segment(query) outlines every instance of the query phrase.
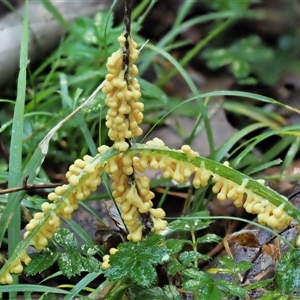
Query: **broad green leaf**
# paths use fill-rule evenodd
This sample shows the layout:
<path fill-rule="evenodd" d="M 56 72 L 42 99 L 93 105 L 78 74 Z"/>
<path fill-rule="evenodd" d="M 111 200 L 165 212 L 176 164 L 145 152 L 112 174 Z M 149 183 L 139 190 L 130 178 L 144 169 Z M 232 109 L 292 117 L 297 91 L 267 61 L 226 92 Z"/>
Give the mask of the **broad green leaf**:
<path fill-rule="evenodd" d="M 89 273 L 93 272 L 97 272 L 101 269 L 99 261 L 94 257 L 92 256 L 87 256 L 86 258 L 82 258 L 82 262 L 83 268 L 89 272 Z"/>
<path fill-rule="evenodd" d="M 190 268 L 188 269 L 183 270 L 182 274 L 186 277 L 189 278 L 196 279 L 200 282 L 198 283 L 202 282 L 200 283 L 202 284 L 208 283 L 214 280 L 209 275 L 204 272 L 197 269 L 191 268 Z"/>
<path fill-rule="evenodd" d="M 188 219 L 189 216 L 188 216 L 184 219 L 179 219 L 169 224 L 167 228 L 167 233 L 169 233 L 177 231 L 189 231 L 187 232 L 194 231 L 204 229 L 208 227 L 212 222 L 213 221 L 207 220 L 201 220 L 200 218 Z"/>
<path fill-rule="evenodd" d="M 119 251 L 112 255 L 110 257 L 109 262 L 111 265 L 111 267 L 105 271 L 105 274 L 107 278 L 111 281 L 119 280 L 125 277 L 129 274 L 132 269 L 134 269 L 137 263 L 134 256 L 132 256 L 129 252 L 125 253 L 123 251 Z"/>
<path fill-rule="evenodd" d="M 32 253 L 30 256 L 32 260 L 29 265 L 25 267 L 25 273 L 28 275 L 35 275 L 47 269 L 52 266 L 57 259 L 58 255 L 56 252 L 52 252 L 49 248 L 45 248 L 42 252 L 36 253 Z"/>
<path fill-rule="evenodd" d="M 248 79 L 251 72 L 256 72 L 260 74 L 259 70 L 274 57 L 274 51 L 263 44 L 261 40 L 258 36 L 254 35 L 240 40 L 237 42 L 232 44 L 227 48 L 212 49 L 208 49 L 202 53 L 203 59 L 207 59 L 209 67 L 213 69 L 219 68 L 224 66 L 228 66 L 231 72 L 237 79 L 242 80 Z"/>
<path fill-rule="evenodd" d="M 83 255 L 90 256 L 97 254 L 100 248 L 98 245 L 93 245 L 85 244 L 81 246 L 81 250 Z"/>
<path fill-rule="evenodd" d="M 177 253 L 181 251 L 184 245 L 185 244 L 189 244 L 192 242 L 188 240 L 181 240 L 171 239 L 167 239 L 166 242 L 166 247 L 168 248 L 170 256 L 171 254 Z"/>
<path fill-rule="evenodd" d="M 224 280 L 218 279 L 216 280 L 215 281 L 215 285 L 222 287 L 222 291 L 223 289 L 227 290 L 230 295 L 234 295 L 241 298 L 245 296 L 246 295 L 246 291 L 237 284 Z"/>
<path fill-rule="evenodd" d="M 204 255 L 198 252 L 194 251 L 185 251 L 179 255 L 179 259 L 182 263 L 183 266 L 188 266 L 193 262 L 196 260 L 197 262 L 199 259 L 208 260 L 211 258 L 211 257 L 207 255 Z"/>
<path fill-rule="evenodd" d="M 185 267 L 176 260 L 173 261 L 169 263 L 168 263 L 167 267 L 167 271 L 168 275 L 174 276 L 172 275 L 174 275 L 185 268 Z"/>
<path fill-rule="evenodd" d="M 222 238 L 215 234 L 207 234 L 203 236 L 198 238 L 197 241 L 198 244 L 203 243 L 218 243 L 221 239 Z"/>
<path fill-rule="evenodd" d="M 223 256 L 225 257 L 219 257 L 218 260 L 221 265 L 226 268 L 231 270 L 235 273 L 237 274 L 242 273 L 250 269 L 253 265 L 254 264 L 246 261 L 236 262 L 235 263 L 234 259 L 228 256 Z"/>
<path fill-rule="evenodd" d="M 55 241 L 59 244 L 59 246 L 68 251 L 69 250 L 77 250 L 78 245 L 77 242 L 77 241 L 73 233 L 69 230 L 66 228 L 59 228 L 53 237 Z"/>
<path fill-rule="evenodd" d="M 155 268 L 147 261 L 138 261 L 133 269 L 131 270 L 130 274 L 130 278 L 138 285 L 143 287 L 147 287 L 154 283 L 157 277 L 157 274 Z"/>
<path fill-rule="evenodd" d="M 144 300 L 162 300 L 166 299 L 164 291 L 159 287 L 155 287 L 145 288 L 139 286 L 135 286 L 129 289 L 132 298 L 131 299 L 135 300 L 139 300 L 143 299 Z"/>
<path fill-rule="evenodd" d="M 171 285 L 167 285 L 163 287 L 163 289 L 165 293 L 165 299 L 176 300 L 180 300 L 182 299 L 180 294 L 177 288 L 175 287 L 177 286 Z"/>
<path fill-rule="evenodd" d="M 69 251 L 71 252 L 66 252 L 59 255 L 58 259 L 58 263 L 59 267 L 63 274 L 69 278 L 76 275 L 81 273 L 84 269 L 82 265 L 82 258 L 80 254 L 78 252 L 74 251 Z"/>
<path fill-rule="evenodd" d="M 145 247 L 145 248 L 156 245 L 160 244 L 164 239 L 164 237 L 160 235 L 156 234 L 152 235 L 151 235 L 144 239 L 140 242 L 138 243 L 140 247 Z"/>
<path fill-rule="evenodd" d="M 200 290 L 204 285 L 205 287 L 205 284 L 200 282 L 199 280 L 195 279 L 186 279 L 188 280 L 184 280 L 182 284 L 183 288 L 188 291 L 193 291 Z M 205 283 L 208 284 L 212 284 L 210 281 L 209 283 Z"/>
<path fill-rule="evenodd" d="M 169 260 L 170 256 L 169 255 L 166 247 L 152 246 L 147 248 L 145 247 L 138 249 L 139 250 L 135 252 L 137 260 L 144 261 L 146 260 L 153 264 L 161 264 Z"/>
<path fill-rule="evenodd" d="M 292 248 L 286 252 L 281 260 L 280 259 L 275 277 L 276 282 L 279 288 L 283 294 L 288 294 L 293 292 L 294 290 L 299 291 L 300 289 L 300 271 L 299 273 L 300 265 L 300 248 Z"/>
<path fill-rule="evenodd" d="M 216 300 L 223 299 L 224 294 L 217 286 L 212 283 L 210 283 L 206 285 L 201 290 L 201 300 Z"/>

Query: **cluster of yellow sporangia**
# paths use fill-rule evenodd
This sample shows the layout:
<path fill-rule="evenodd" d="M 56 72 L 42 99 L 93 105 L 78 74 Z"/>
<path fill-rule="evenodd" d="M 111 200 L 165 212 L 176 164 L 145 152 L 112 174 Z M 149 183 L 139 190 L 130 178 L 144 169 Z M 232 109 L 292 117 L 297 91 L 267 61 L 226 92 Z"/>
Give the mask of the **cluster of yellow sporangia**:
<path fill-rule="evenodd" d="M 134 173 L 132 162 L 133 158 L 131 153 L 120 153 L 107 160 L 104 170 L 106 174 L 110 174 L 113 182 L 112 187 L 113 191 L 112 194 L 115 200 L 119 205 L 121 216 L 129 232 L 127 239 L 136 242 L 140 241 L 143 237 L 142 233 L 143 227 L 140 214 L 148 214 L 153 223 L 153 232 L 158 233 L 165 229 L 167 225 L 167 222 L 162 220 L 166 213 L 160 208 L 154 209 L 151 199 L 156 195 L 150 190 L 150 179 L 146 177 Z M 99 147 L 99 152 L 102 152 L 101 147 L 105 151 L 106 146 Z"/>
<path fill-rule="evenodd" d="M 144 107 L 143 103 L 137 101 L 141 97 L 140 88 L 137 79 L 133 77 L 138 74 L 138 69 L 134 63 L 137 60 L 139 52 L 137 49 L 137 45 L 130 36 L 128 37 L 129 47 L 129 65 L 125 67 L 123 59 L 126 39 L 124 35 L 121 35 L 118 39 L 120 45 L 120 49 L 112 54 L 108 59 L 106 66 L 109 74 L 106 75 L 106 82 L 102 91 L 107 95 L 105 102 L 109 109 L 106 116 L 106 125 L 109 129 L 108 134 L 111 140 L 115 141 L 114 146 L 112 147 L 121 151 L 126 151 L 130 145 L 124 140 L 142 135 L 142 129 L 138 126 L 142 122 L 143 116 L 142 111 Z"/>
<path fill-rule="evenodd" d="M 179 183 L 187 182 L 192 175 L 192 183 L 195 188 L 199 188 L 201 186 L 206 186 L 210 177 L 212 177 L 212 181 L 214 184 L 212 190 L 220 201 L 227 199 L 232 200 L 235 206 L 239 207 L 243 206 L 247 212 L 251 213 L 258 214 L 258 222 L 262 224 L 267 225 L 277 230 L 283 229 L 293 220 L 284 210 L 284 203 L 277 207 L 267 200 L 255 194 L 250 190 L 246 188 L 249 179 L 244 179 L 241 185 L 240 185 L 217 174 L 205 168 L 205 162 L 201 163 L 200 167 L 197 167 L 190 163 L 176 160 L 168 156 L 158 155 L 154 155 L 149 150 L 148 154 L 144 152 L 138 157 L 133 158 L 133 167 L 140 172 L 144 172 L 148 166 L 153 169 L 162 171 L 163 177 L 170 178 Z M 184 145 L 181 149 L 182 152 L 186 154 L 188 159 L 192 159 L 199 154 L 195 152 L 187 145 Z M 146 143 L 148 145 L 157 148 L 168 149 L 161 140 L 155 138 L 154 140 Z M 264 184 L 264 180 L 258 180 L 259 183 Z M 228 161 L 223 164 L 229 167 Z M 244 195 L 246 195 L 246 200 L 244 204 Z"/>
<path fill-rule="evenodd" d="M 92 161 L 93 157 L 87 155 L 82 159 L 84 160 L 78 159 L 69 167 L 69 170 L 66 175 L 69 184 L 56 187 L 54 191 L 48 195 L 48 200 L 52 201 L 53 203 L 46 202 L 42 204 L 41 209 L 42 211 L 35 214 L 33 219 L 26 225 L 26 231 L 24 235 L 24 239 L 31 233 L 45 216 L 46 212 L 51 211 L 50 216 L 48 216 L 46 221 L 40 230 L 34 236 L 31 241 L 31 244 L 38 250 L 43 250 L 48 243 L 48 240 L 52 237 L 61 224 L 60 217 L 67 219 L 71 219 L 72 212 L 78 208 L 78 200 L 82 200 L 88 197 L 93 190 L 94 192 L 101 182 L 101 174 L 103 167 L 98 165 Z M 54 203 L 60 200 L 62 200 L 61 204 L 54 208 Z M 72 187 L 74 187 L 70 193 L 66 196 L 62 196 Z"/>
<path fill-rule="evenodd" d="M 12 284 L 13 282 L 13 280 L 12 273 L 19 274 L 23 271 L 23 267 L 22 262 L 26 264 L 24 265 L 28 265 L 30 263 L 31 259 L 24 250 L 13 262 L 10 266 L 8 270 L 1 276 L 0 281 L 1 284 Z"/>
<path fill-rule="evenodd" d="M 249 179 L 244 179 L 241 186 L 207 169 L 203 160 L 199 167 L 185 161 L 177 160 L 167 155 L 155 154 L 152 150 L 140 152 L 138 156 L 132 156 L 132 154 L 120 154 L 109 161 L 105 167 L 105 173 L 112 173 L 113 185 L 113 196 L 120 205 L 122 213 L 122 217 L 130 232 L 128 238 L 138 242 L 142 237 L 142 227 L 139 218 L 139 213 L 148 211 L 152 216 L 155 232 L 159 233 L 164 229 L 167 223 L 159 219 L 164 216 L 163 210 L 159 210 L 157 215 L 153 212 L 158 210 L 153 210 L 151 201 L 153 195 L 149 188 L 149 179 L 135 174 L 135 182 L 131 182 L 130 176 L 136 171 L 140 173 L 144 173 L 148 167 L 155 170 L 161 170 L 163 177 L 170 178 L 179 183 L 187 182 L 191 177 L 193 186 L 197 188 L 206 186 L 211 178 L 214 184 L 212 190 L 220 201 L 227 199 L 232 200 L 237 207 L 243 206 L 250 213 L 258 214 L 258 221 L 262 224 L 267 225 L 277 230 L 285 228 L 293 219 L 284 211 L 284 204 L 277 207 L 265 199 L 255 194 L 250 190 L 246 188 Z M 155 139 L 146 143 L 151 149 L 168 149 L 160 139 L 154 138 Z M 186 154 L 189 161 L 199 155 L 187 145 L 183 145 L 180 151 Z M 106 269 L 110 267 L 109 260 L 109 254 L 103 257 L 102 269 Z M 110 252 L 111 255 L 115 253 L 117 249 L 113 248 Z M 264 184 L 264 180 L 258 180 L 259 184 Z M 229 167 L 229 163 L 225 161 L 224 165 Z M 246 194 L 246 202 L 243 201 Z M 155 224 L 159 224 L 157 228 Z"/>

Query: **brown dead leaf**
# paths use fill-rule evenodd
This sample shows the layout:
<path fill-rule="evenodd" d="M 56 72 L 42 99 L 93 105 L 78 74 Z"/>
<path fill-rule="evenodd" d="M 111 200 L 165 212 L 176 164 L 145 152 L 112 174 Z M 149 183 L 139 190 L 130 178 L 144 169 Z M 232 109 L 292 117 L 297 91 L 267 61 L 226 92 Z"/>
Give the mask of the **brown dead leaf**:
<path fill-rule="evenodd" d="M 231 242 L 236 242 L 240 245 L 244 247 L 256 248 L 260 247 L 260 243 L 256 236 L 254 231 L 250 230 L 241 230 L 230 235 L 227 239 Z"/>

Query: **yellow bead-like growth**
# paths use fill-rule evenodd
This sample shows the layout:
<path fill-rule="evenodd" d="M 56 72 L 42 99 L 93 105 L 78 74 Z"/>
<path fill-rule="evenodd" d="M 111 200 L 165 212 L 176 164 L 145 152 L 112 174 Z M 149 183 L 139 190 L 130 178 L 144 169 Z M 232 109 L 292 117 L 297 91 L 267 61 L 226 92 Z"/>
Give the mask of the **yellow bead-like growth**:
<path fill-rule="evenodd" d="M 136 170 L 143 173 L 149 167 L 156 170 L 162 170 L 164 178 L 170 178 L 179 183 L 183 183 L 188 181 L 191 176 L 192 178 L 192 183 L 195 188 L 203 187 L 207 185 L 210 177 L 214 184 L 212 190 L 217 196 L 218 200 L 223 201 L 227 199 L 232 201 L 236 207 L 244 207 L 247 212 L 251 213 L 258 214 L 258 222 L 262 224 L 267 225 L 277 230 L 282 229 L 289 225 L 292 219 L 284 210 L 284 204 L 277 207 L 265 199 L 253 193 L 247 186 L 249 179 L 244 179 L 240 185 L 217 174 L 206 168 L 203 160 L 199 168 L 189 163 L 177 160 L 167 156 L 158 155 L 154 155 L 150 152 L 144 152 L 141 156 L 133 158 L 133 165 Z M 191 150 L 190 146 L 185 145 L 181 147 L 181 152 L 185 153 L 189 161 L 198 156 L 198 153 Z M 157 148 L 168 149 L 161 140 L 156 138 L 152 141 L 147 142 L 147 145 Z M 228 162 L 224 162 L 224 166 L 230 168 Z M 257 180 L 259 184 L 264 184 L 264 180 Z M 246 196 L 246 202 L 243 201 Z M 156 220 L 154 223 L 157 224 Z"/>
<path fill-rule="evenodd" d="M 11 274 L 19 274 L 23 271 L 23 267 L 22 262 L 26 265 L 27 265 L 30 263 L 31 259 L 27 254 L 25 251 L 22 251 L 20 255 L 14 260 L 7 271 L 1 276 L 0 281 L 1 284 L 12 284 L 13 282 L 13 278 Z"/>
<path fill-rule="evenodd" d="M 44 202 L 41 207 L 42 212 L 36 213 L 33 218 L 25 227 L 26 231 L 23 238 L 27 238 L 34 229 L 41 224 L 43 224 L 35 235 L 31 239 L 30 243 L 38 250 L 42 250 L 47 246 L 49 238 L 50 240 L 56 231 L 61 225 L 60 217 L 67 219 L 71 219 L 73 211 L 78 208 L 78 201 L 86 199 L 90 194 L 91 192 L 96 190 L 98 185 L 101 183 L 101 173 L 104 167 L 93 162 L 93 157 L 87 155 L 82 159 L 84 160 L 78 159 L 70 166 L 66 176 L 69 183 L 55 188 L 54 192 L 53 192 L 48 195 L 48 200 L 54 203 Z M 51 212 L 46 219 L 45 215 L 46 212 Z M 110 148 L 100 148 L 104 152 Z"/>
<path fill-rule="evenodd" d="M 107 95 L 105 102 L 109 109 L 106 118 L 106 125 L 109 129 L 108 135 L 114 142 L 114 148 L 124 151 L 128 150 L 129 145 L 126 140 L 142 134 L 142 129 L 138 126 L 142 122 L 143 116 L 142 111 L 144 106 L 141 102 L 137 102 L 141 96 L 140 87 L 137 80 L 135 77 L 139 71 L 134 63 L 137 60 L 139 52 L 137 49 L 137 44 L 133 41 L 131 37 L 128 37 L 129 47 L 129 65 L 125 66 L 123 61 L 126 38 L 123 35 L 118 38 L 120 45 L 120 49 L 112 54 L 108 60 L 106 65 L 109 73 L 106 77 L 106 82 L 102 91 Z"/>

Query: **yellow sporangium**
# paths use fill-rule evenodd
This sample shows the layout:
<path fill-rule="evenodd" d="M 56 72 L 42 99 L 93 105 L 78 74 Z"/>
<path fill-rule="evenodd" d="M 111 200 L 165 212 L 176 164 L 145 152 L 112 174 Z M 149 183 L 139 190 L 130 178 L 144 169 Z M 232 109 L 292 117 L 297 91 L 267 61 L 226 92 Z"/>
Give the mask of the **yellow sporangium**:
<path fill-rule="evenodd" d="M 107 95 L 105 102 L 109 109 L 106 118 L 106 125 L 109 129 L 108 136 L 115 142 L 113 147 L 122 151 L 126 151 L 130 145 L 125 140 L 142 135 L 142 130 L 139 126 L 143 119 L 142 111 L 145 106 L 137 100 L 141 97 L 139 81 L 134 77 L 139 72 L 134 62 L 137 60 L 139 52 L 137 49 L 137 45 L 130 36 L 128 36 L 129 48 L 129 65 L 125 67 L 123 58 L 126 39 L 124 35 L 121 35 L 118 39 L 120 45 L 120 49 L 112 54 L 108 60 L 106 65 L 109 73 L 106 77 L 106 82 L 102 91 Z"/>

